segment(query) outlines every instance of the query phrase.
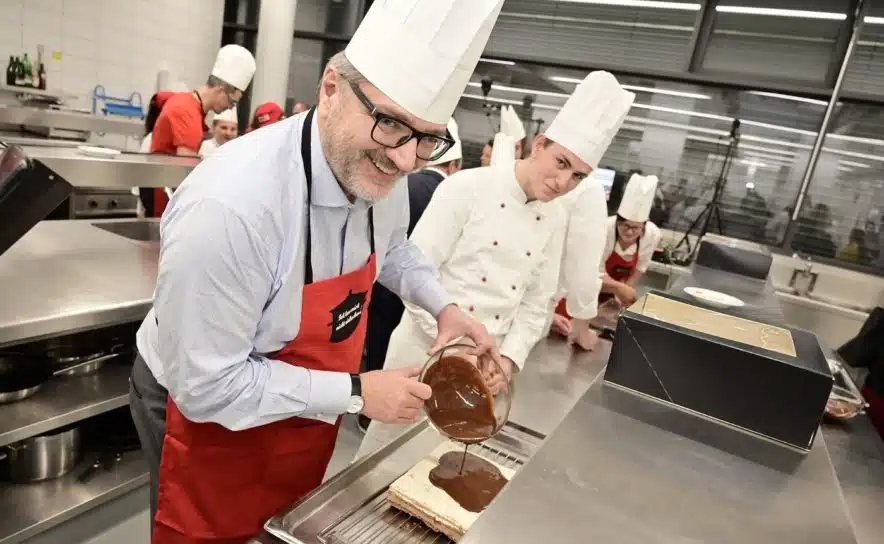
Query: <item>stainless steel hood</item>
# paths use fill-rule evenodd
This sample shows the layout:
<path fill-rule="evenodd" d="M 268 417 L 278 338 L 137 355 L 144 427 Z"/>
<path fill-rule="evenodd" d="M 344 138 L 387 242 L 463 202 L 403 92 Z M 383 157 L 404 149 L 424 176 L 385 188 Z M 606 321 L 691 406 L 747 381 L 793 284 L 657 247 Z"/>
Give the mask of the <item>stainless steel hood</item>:
<path fill-rule="evenodd" d="M 39 161 L 60 175 L 75 187 L 112 188 L 124 189 L 136 187 L 176 188 L 199 162 L 198 158 L 132 153 L 123 153 L 112 159 L 95 158 L 82 155 L 75 149 L 52 147 L 25 147 L 28 157 Z"/>

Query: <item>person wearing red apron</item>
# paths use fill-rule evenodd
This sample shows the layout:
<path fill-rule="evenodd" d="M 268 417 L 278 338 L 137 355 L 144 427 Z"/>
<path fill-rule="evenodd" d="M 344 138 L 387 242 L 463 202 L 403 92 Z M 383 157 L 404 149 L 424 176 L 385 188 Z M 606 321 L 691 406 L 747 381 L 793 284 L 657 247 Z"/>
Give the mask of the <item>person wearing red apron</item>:
<path fill-rule="evenodd" d="M 647 269 L 654 251 L 660 239 L 660 229 L 649 220 L 658 182 L 657 177 L 634 174 L 627 184 L 617 214 L 608 218 L 606 243 L 603 260 L 598 271 L 602 278 L 602 285 L 598 300 L 599 305 L 610 303 L 621 305 L 630 305 L 637 299 L 635 287 L 641 276 Z M 588 320 L 572 320 L 566 309 L 566 299 L 558 301 L 555 313 L 565 319 L 570 327 L 568 334 L 580 346 L 589 349 L 597 343 L 597 335 L 589 326 Z M 556 319 L 553 327 L 556 332 L 563 333 L 562 319 Z"/>
<path fill-rule="evenodd" d="M 240 543 L 259 533 L 267 520 L 317 487 L 321 483 L 334 449 L 341 418 L 333 425 L 315 420 L 296 417 L 241 431 L 231 431 L 215 423 L 193 423 L 183 416 L 170 396 L 167 409 L 166 435 L 164 440 L 158 506 L 153 535 L 153 544 Z M 310 209 L 308 205 L 305 257 L 305 271 L 300 331 L 273 359 L 310 369 L 355 374 L 359 372 L 366 330 L 367 311 L 376 274 L 373 213 L 369 208 L 369 243 L 372 251 L 364 266 L 344 275 L 314 282 L 311 262 Z M 311 111 L 303 126 L 302 153 L 309 203 L 312 192 L 310 146 Z M 357 319 L 340 328 L 335 328 L 338 315 L 357 315 Z"/>
<path fill-rule="evenodd" d="M 150 153 L 189 156 L 197 157 L 204 137 L 209 130 L 205 122 L 205 117 L 209 111 L 219 114 L 235 106 L 249 85 L 254 74 L 256 66 L 254 58 L 248 50 L 238 45 L 226 45 L 219 50 L 213 70 L 206 83 L 198 89 L 188 93 L 177 93 L 166 101 L 153 128 Z M 155 188 L 153 192 L 153 217 L 161 217 L 168 203 L 168 194 L 164 188 Z"/>

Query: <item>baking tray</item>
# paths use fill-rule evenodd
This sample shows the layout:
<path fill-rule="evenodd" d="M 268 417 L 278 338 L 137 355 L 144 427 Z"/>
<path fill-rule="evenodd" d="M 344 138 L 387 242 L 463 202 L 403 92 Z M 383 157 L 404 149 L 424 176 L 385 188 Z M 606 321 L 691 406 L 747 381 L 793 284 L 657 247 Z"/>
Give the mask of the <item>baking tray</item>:
<path fill-rule="evenodd" d="M 420 521 L 390 506 L 387 501 L 387 490 L 391 484 L 446 440 L 425 420 L 378 450 L 354 463 L 284 512 L 265 523 L 265 531 L 280 541 L 290 544 L 381 544 L 406 542 L 417 544 L 433 543 L 442 544 L 453 542 L 446 537 L 429 529 Z M 481 444 L 470 447 L 470 452 L 517 471 L 535 452 L 541 441 L 532 431 L 507 423 L 495 437 Z"/>

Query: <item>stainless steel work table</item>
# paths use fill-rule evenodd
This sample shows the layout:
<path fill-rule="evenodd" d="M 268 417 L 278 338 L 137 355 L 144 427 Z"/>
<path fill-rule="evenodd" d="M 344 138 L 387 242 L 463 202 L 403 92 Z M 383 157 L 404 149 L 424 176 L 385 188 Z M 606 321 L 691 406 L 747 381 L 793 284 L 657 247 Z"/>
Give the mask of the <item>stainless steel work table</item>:
<path fill-rule="evenodd" d="M 597 542 L 631 544 L 638 542 L 736 544 L 770 542 L 871 544 L 884 541 L 884 517 L 880 516 L 884 498 L 884 446 L 865 415 L 844 426 L 825 426 L 806 456 L 647 399 L 607 386 L 598 379 L 523 469 L 460 542 L 469 543 L 487 542 L 530 543 L 552 538 L 557 542 Z M 669 291 L 674 294 L 691 285 L 721 290 L 748 300 L 745 317 L 780 323 L 782 318 L 769 285 L 702 268 L 699 273 L 682 277 Z"/>
<path fill-rule="evenodd" d="M 95 227 L 101 221 L 78 220 L 74 221 L 42 221 L 0 257 L 0 342 L 0 346 L 32 339 L 141 319 L 149 310 L 156 280 L 159 251 L 159 243 L 133 240 Z M 109 220 L 102 223 L 132 223 L 132 221 Z"/>

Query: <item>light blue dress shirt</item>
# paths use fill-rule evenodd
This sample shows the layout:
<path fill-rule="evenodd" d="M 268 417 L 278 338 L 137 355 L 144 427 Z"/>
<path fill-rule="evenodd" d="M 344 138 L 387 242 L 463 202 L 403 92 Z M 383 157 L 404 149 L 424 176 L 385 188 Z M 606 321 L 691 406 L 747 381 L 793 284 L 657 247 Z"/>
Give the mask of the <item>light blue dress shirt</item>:
<path fill-rule="evenodd" d="M 166 387 L 181 412 L 194 422 L 215 422 L 235 431 L 297 416 L 331 422 L 347 408 L 352 387 L 347 373 L 310 370 L 267 358 L 297 336 L 301 318 L 306 222 L 306 185 L 300 153 L 303 114 L 269 126 L 229 142 L 196 167 L 174 195 L 162 219 L 159 268 L 153 307 L 137 332 L 137 347 L 159 383 Z M 360 200 L 351 203 L 337 182 L 323 154 L 315 116 L 312 128 L 313 206 L 311 216 L 314 282 L 333 277 L 364 267 L 369 256 L 368 203 Z M 379 274 L 378 281 L 401 297 L 437 315 L 452 300 L 437 280 L 437 271 L 406 237 L 409 218 L 407 184 L 400 180 L 387 198 L 374 204 L 375 242 Z"/>

